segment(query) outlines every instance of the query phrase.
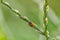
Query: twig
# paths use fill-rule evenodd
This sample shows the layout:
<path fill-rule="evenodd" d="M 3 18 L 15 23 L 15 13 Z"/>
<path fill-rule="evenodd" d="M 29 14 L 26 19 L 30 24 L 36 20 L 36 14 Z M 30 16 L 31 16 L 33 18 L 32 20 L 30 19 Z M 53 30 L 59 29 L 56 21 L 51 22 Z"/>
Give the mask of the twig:
<path fill-rule="evenodd" d="M 1 3 L 8 7 L 8 8 L 16 14 L 19 16 L 17 17 L 19 17 L 23 20 L 27 22 L 30 26 L 37 30 L 40 34 L 45 35 L 44 33 L 37 28 L 38 26 L 34 23 L 29 20 L 26 16 L 22 16 L 19 11 L 13 8 L 8 4 L 10 3 L 5 2 L 2 0 L 1 1 Z"/>

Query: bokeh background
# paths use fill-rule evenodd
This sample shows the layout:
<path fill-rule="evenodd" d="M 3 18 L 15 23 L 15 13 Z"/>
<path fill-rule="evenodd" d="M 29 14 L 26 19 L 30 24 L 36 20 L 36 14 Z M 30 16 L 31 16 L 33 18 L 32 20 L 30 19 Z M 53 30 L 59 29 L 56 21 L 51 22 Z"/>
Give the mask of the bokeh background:
<path fill-rule="evenodd" d="M 45 37 L 37 32 L 36 31 L 36 30 L 30 27 L 27 22 L 26 22 L 18 17 L 17 16 L 14 12 L 11 11 L 8 7 L 4 5 L 0 2 L 1 6 L 0 4 L 0 40 L 44 40 Z M 21 14 L 28 17 L 30 20 L 37 24 L 39 29 L 42 31 L 44 30 L 43 23 L 43 16 L 42 18 L 43 10 L 43 1 L 45 0 L 2 0 L 8 2 L 10 5 L 12 7 L 20 11 L 20 15 Z M 60 40 L 60 0 L 48 0 L 48 5 L 49 3 L 48 7 L 49 5 L 48 14 L 48 20 L 49 18 L 48 23 L 48 30 L 51 37 L 49 40 L 51 40 L 55 39 Z M 0 0 L 0 1 L 1 1 L 1 0 Z"/>

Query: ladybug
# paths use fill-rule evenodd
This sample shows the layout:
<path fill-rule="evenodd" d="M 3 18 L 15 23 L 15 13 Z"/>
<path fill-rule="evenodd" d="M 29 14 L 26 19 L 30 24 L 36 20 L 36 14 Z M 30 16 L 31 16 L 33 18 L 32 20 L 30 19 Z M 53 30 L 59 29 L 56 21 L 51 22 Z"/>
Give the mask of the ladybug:
<path fill-rule="evenodd" d="M 29 24 L 32 28 L 33 27 L 36 25 L 32 22 L 29 22 Z"/>

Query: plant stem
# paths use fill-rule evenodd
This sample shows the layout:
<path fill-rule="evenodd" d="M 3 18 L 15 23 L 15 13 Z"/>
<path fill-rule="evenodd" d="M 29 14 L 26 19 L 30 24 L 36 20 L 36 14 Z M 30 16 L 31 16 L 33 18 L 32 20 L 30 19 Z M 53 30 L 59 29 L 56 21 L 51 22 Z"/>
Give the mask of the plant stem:
<path fill-rule="evenodd" d="M 22 16 L 19 11 L 13 8 L 8 4 L 10 3 L 5 2 L 2 0 L 1 1 L 1 3 L 8 7 L 8 8 L 16 14 L 19 16 L 17 17 L 19 17 L 23 20 L 27 22 L 30 26 L 37 30 L 40 34 L 45 35 L 44 33 L 37 28 L 38 26 L 34 23 L 29 20 L 26 16 Z"/>
<path fill-rule="evenodd" d="M 47 29 L 48 18 L 47 17 L 47 7 L 48 5 L 47 0 L 44 0 L 44 10 L 43 8 L 44 12 L 43 16 L 44 14 L 43 18 L 45 30 L 44 31 L 46 38 L 46 40 L 48 40 Z"/>

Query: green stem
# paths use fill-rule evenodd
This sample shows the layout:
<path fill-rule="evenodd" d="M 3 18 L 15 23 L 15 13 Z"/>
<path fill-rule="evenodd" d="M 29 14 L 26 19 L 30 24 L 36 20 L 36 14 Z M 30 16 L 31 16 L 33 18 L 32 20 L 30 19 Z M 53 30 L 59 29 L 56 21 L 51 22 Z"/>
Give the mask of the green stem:
<path fill-rule="evenodd" d="M 8 8 L 16 14 L 19 16 L 17 17 L 19 17 L 23 20 L 27 22 L 29 25 L 35 29 L 41 34 L 45 36 L 45 34 L 37 28 L 38 26 L 34 23 L 30 21 L 27 17 L 21 15 L 19 11 L 11 7 L 8 3 L 3 1 L 4 0 L 1 0 L 1 3 L 8 7 Z"/>
<path fill-rule="evenodd" d="M 47 29 L 47 21 L 48 23 L 47 16 L 47 7 L 48 5 L 47 0 L 44 0 L 44 7 L 43 11 L 44 9 L 44 14 L 43 18 L 45 30 L 44 31 L 46 38 L 46 40 L 48 40 Z"/>

